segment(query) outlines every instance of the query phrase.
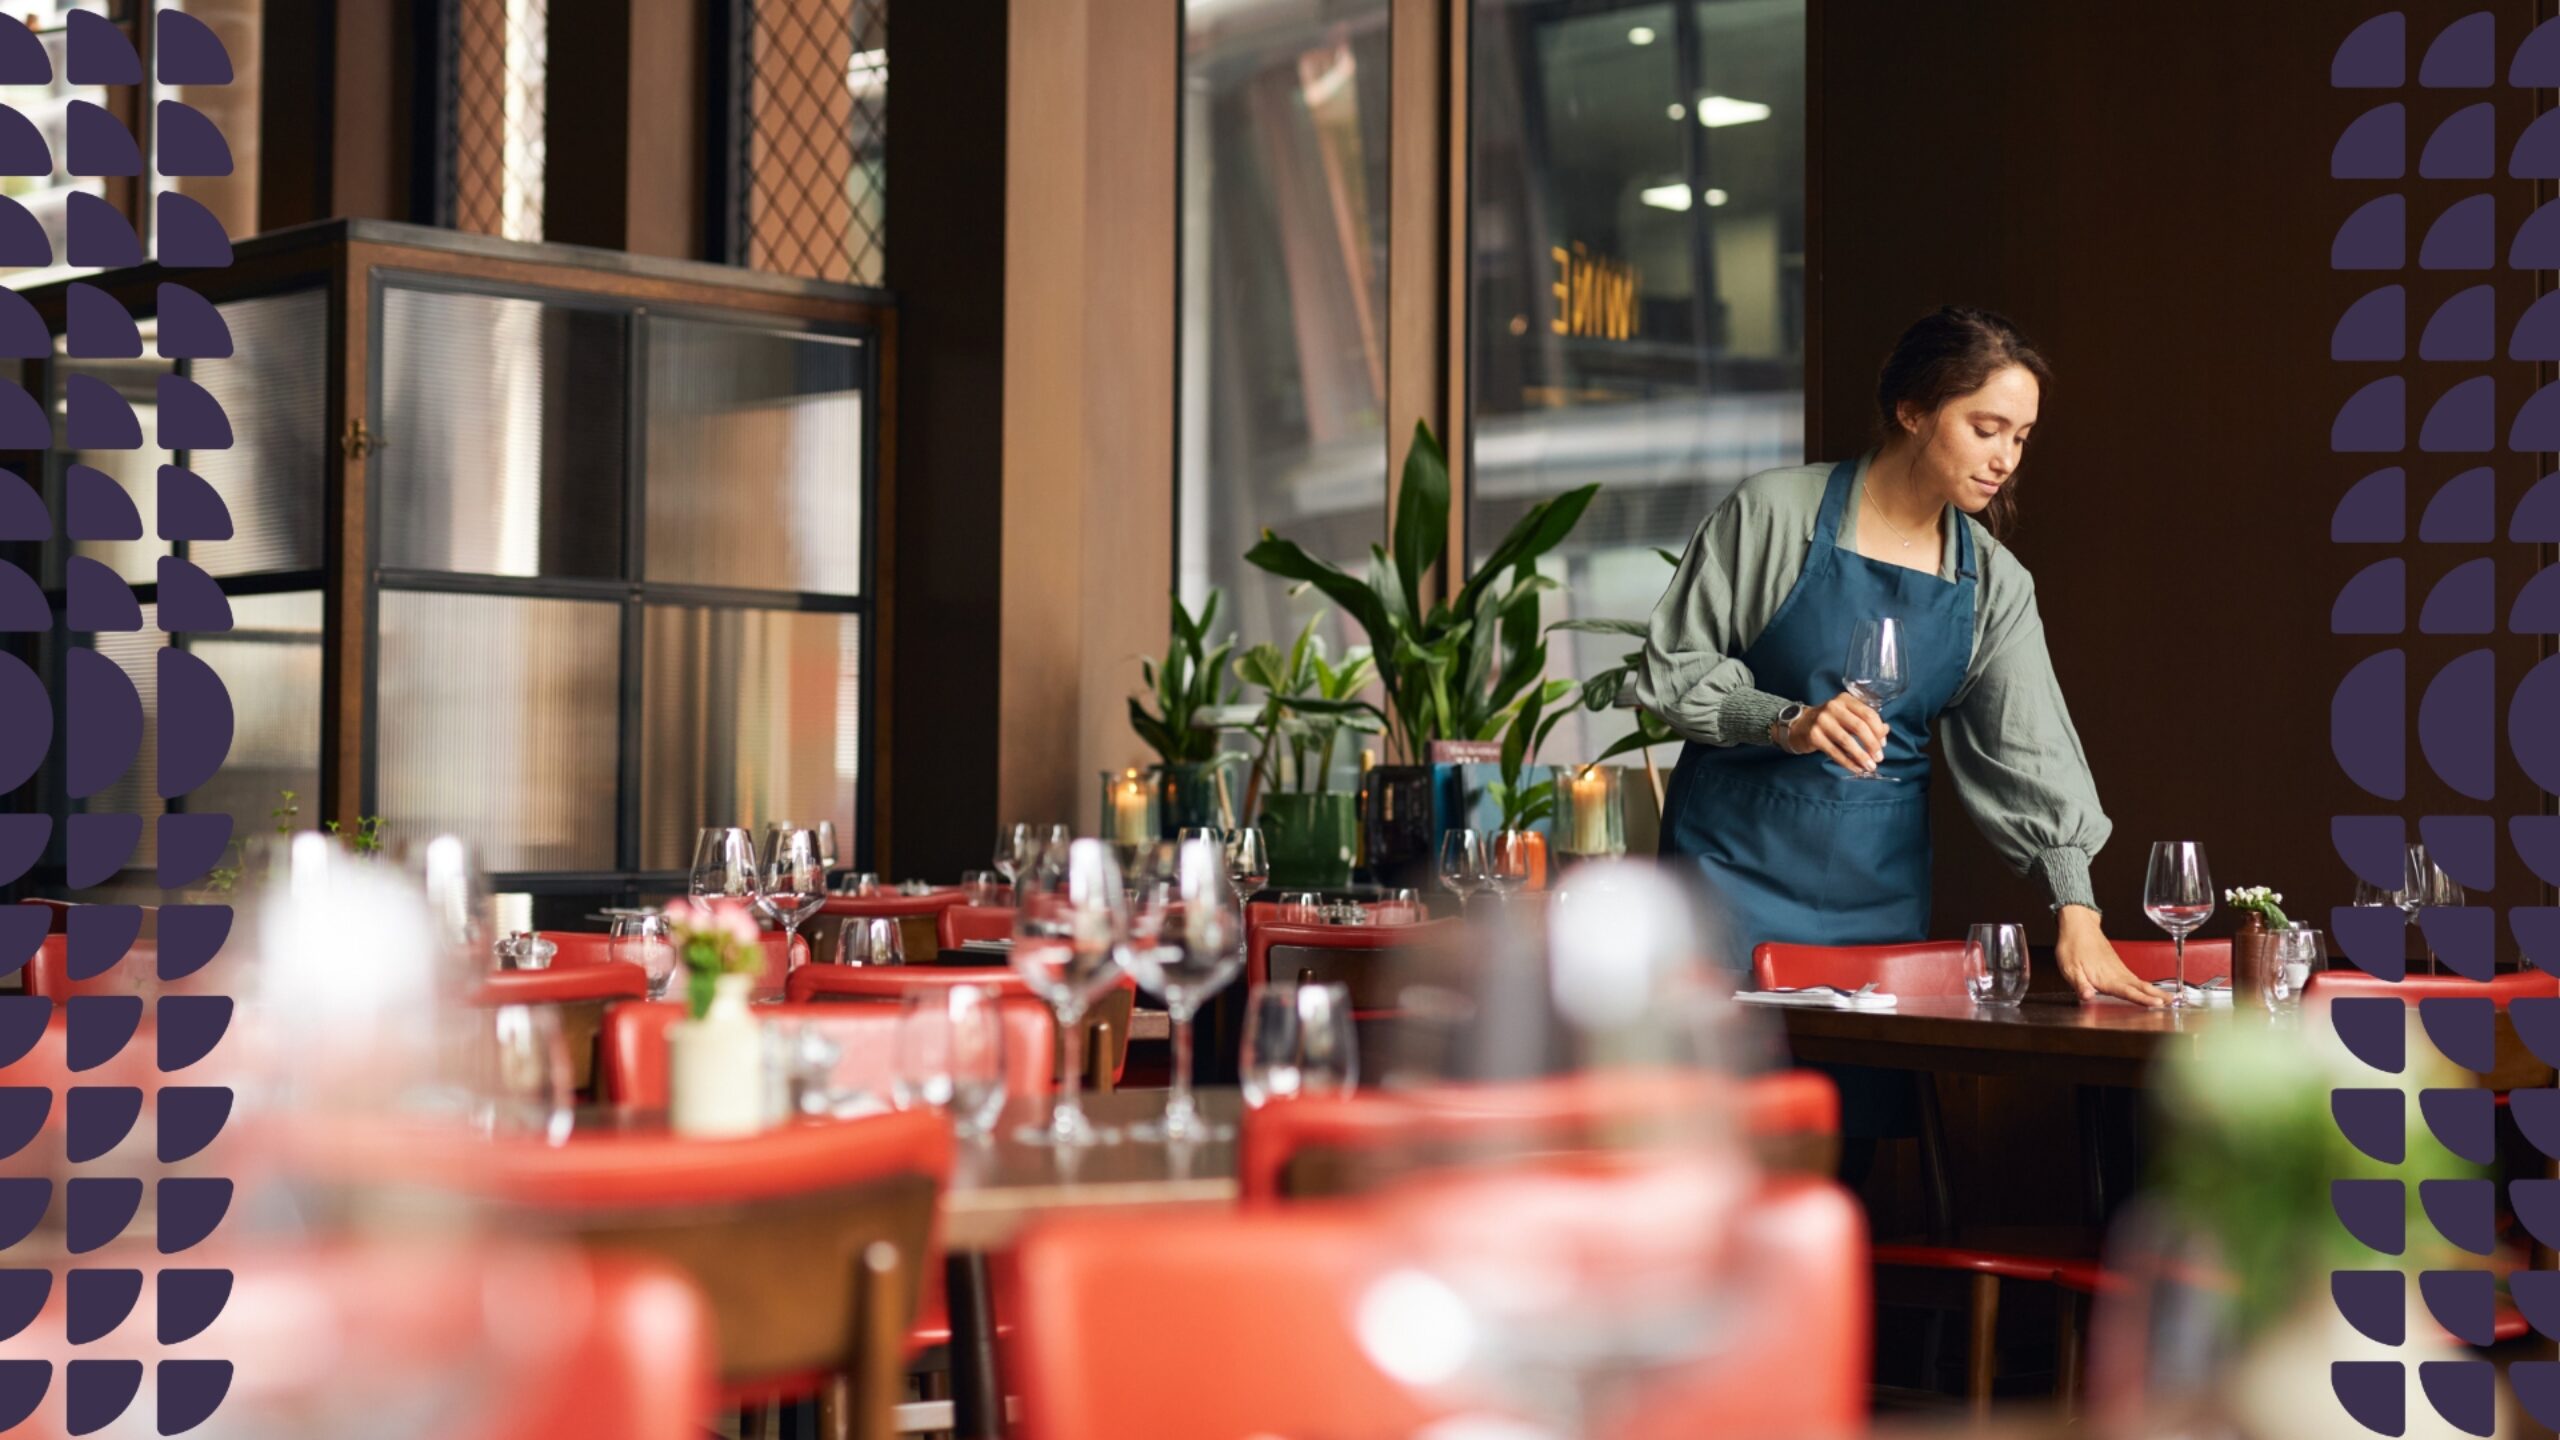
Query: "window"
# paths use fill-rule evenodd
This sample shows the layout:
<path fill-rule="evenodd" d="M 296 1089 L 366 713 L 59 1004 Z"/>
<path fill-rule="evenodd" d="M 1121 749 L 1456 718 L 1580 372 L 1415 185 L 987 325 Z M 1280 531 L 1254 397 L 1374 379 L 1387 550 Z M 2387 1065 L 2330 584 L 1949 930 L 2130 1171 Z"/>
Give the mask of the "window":
<path fill-rule="evenodd" d="M 547 79 L 549 30 L 548 0 L 433 0 L 441 5 L 444 97 L 434 201 L 435 219 L 458 230 L 536 242 L 544 238 Z"/>
<path fill-rule="evenodd" d="M 1478 558 L 1538 499 L 1596 480 L 1605 486 L 1570 541 L 1545 563 L 1565 584 L 1550 597 L 1548 618 L 1648 616 L 1671 574 L 1654 549 L 1678 551 L 1715 504 L 1752 472 L 1803 461 L 1804 0 L 1685 0 L 1604 7 L 1539 0 L 1477 0 L 1472 20 L 1473 76 L 1469 378 L 1473 407 L 1468 543 Z M 1570 678 L 1606 668 L 1628 649 L 1624 636 L 1557 634 L 1551 647 L 1551 673 Z M 1614 716 L 1577 718 L 1555 732 L 1549 759 L 1594 755 L 1632 723 Z"/>
<path fill-rule="evenodd" d="M 1213 0 L 1188 0 L 1181 101 L 1178 557 L 1180 590 L 1196 605 L 1214 585 L 1229 598 L 1220 619 L 1251 641 L 1288 639 L 1323 602 L 1312 593 L 1292 599 L 1288 584 L 1247 565 L 1242 557 L 1266 527 L 1358 575 L 1384 529 L 1389 417 L 1384 414 L 1388 222 L 1387 130 L 1389 3 L 1369 0 L 1290 10 L 1285 18 Z M 1336 649 L 1365 640 L 1338 615 L 1329 622 Z"/>
<path fill-rule="evenodd" d="M 888 83 L 888 0 L 727 0 L 732 43 L 739 58 L 725 127 L 732 138 L 720 209 L 728 231 L 721 249 L 730 260 L 758 270 L 863 285 L 880 285 L 884 272 L 886 94 Z"/>

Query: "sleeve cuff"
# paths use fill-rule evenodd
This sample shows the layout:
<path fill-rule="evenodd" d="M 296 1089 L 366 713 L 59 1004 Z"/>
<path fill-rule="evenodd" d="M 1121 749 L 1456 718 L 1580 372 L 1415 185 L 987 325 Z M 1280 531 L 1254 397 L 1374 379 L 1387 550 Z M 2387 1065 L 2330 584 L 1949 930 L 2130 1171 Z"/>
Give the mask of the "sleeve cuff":
<path fill-rule="evenodd" d="M 2095 898 L 2090 876 L 2090 854 L 2082 848 L 2059 846 L 2041 852 L 2032 862 L 2032 870 L 2045 888 L 2051 900 L 2051 908 L 2057 912 L 2066 905 L 2080 905 L 2103 913 Z"/>
<path fill-rule="evenodd" d="M 1782 710 L 1791 702 L 1779 696 L 1753 688 L 1743 688 L 1728 694 L 1718 712 L 1718 728 L 1727 744 L 1770 744 L 1768 732 Z"/>

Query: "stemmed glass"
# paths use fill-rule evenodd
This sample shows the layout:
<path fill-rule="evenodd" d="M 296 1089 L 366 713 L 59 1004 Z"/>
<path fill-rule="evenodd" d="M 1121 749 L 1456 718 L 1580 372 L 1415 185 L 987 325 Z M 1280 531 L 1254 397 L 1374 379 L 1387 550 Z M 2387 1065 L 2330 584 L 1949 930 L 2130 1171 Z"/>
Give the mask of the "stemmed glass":
<path fill-rule="evenodd" d="M 1885 705 L 1903 693 L 1908 681 L 1902 631 L 1898 619 L 1884 617 L 1860 622 L 1854 629 L 1844 676 L 1844 688 L 1881 717 Z M 1850 780 L 1896 779 L 1880 772 L 1880 756 L 1874 768 L 1845 772 Z"/>
<path fill-rule="evenodd" d="M 996 998 L 975 986 L 961 985 L 942 991 L 923 989 L 909 994 L 904 1001 L 898 1035 L 898 1063 L 894 1094 L 902 1109 L 922 1104 L 946 1111 L 962 1139 L 985 1138 L 1006 1099 L 1005 1037 Z"/>
<path fill-rule="evenodd" d="M 699 832 L 689 879 L 690 894 L 695 900 L 706 902 L 722 898 L 754 902 L 759 892 L 758 859 L 752 840 L 744 827 L 708 827 Z"/>
<path fill-rule="evenodd" d="M 1034 828 L 1027 823 L 1017 822 L 999 828 L 992 858 L 995 871 L 1009 886 L 1018 882 L 1023 857 L 1033 844 Z"/>
<path fill-rule="evenodd" d="M 814 828 L 818 846 L 820 863 L 826 873 L 831 877 L 839 863 L 836 828 L 832 821 L 821 821 Z"/>
<path fill-rule="evenodd" d="M 1139 983 L 1163 1000 L 1172 1026 L 1171 1092 L 1162 1122 L 1133 1128 L 1134 1137 L 1182 1143 L 1231 1137 L 1232 1129 L 1201 1117 L 1192 1097 L 1193 1022 L 1200 1004 L 1235 978 L 1243 963 L 1243 893 L 1231 882 L 1231 857 L 1209 841 L 1193 841 L 1179 845 L 1172 877 L 1147 886 L 1137 935 L 1124 953 L 1126 964 Z"/>
<path fill-rule="evenodd" d="M 1268 983 L 1249 997 L 1240 1058 L 1240 1084 L 1246 1104 L 1259 1109 L 1275 1100 L 1286 1101 L 1309 1095 L 1350 1093 L 1358 1079 L 1357 1040 L 1347 987 L 1339 983 Z"/>
<path fill-rule="evenodd" d="M 2434 862 L 2422 842 L 2406 846 L 2402 887 L 2390 897 L 2404 915 L 2404 923 L 2416 923 L 2427 908 L 2460 906 L 2467 903 L 2467 892 Z M 2430 973 L 2435 973 L 2441 966 L 2432 944 L 2424 941 L 2424 931 L 2420 929 Z"/>
<path fill-rule="evenodd" d="M 1506 898 L 1527 886 L 1532 863 L 1530 832 L 1507 828 L 1484 838 L 1485 882 L 1497 896 Z"/>
<path fill-rule="evenodd" d="M 813 831 L 796 828 L 779 836 L 765 866 L 762 891 L 757 900 L 757 908 L 780 923 L 786 934 L 784 954 L 786 969 L 796 949 L 797 927 L 826 902 L 825 875 Z"/>
<path fill-rule="evenodd" d="M 1268 852 L 1263 835 L 1257 827 L 1247 826 L 1238 828 L 1227 835 L 1224 848 L 1225 867 L 1236 893 L 1236 902 L 1240 914 L 1243 906 L 1269 882 Z"/>
<path fill-rule="evenodd" d="M 615 916 L 610 927 L 609 951 L 613 959 L 638 966 L 646 978 L 648 999 L 662 999 L 676 967 L 676 955 L 671 938 L 671 926 L 662 912 Z"/>
<path fill-rule="evenodd" d="M 1484 850 L 1480 833 L 1471 829 L 1455 828 L 1443 832 L 1438 857 L 1438 874 L 1443 886 L 1458 896 L 1459 910 L 1463 916 L 1470 895 L 1485 885 L 1487 878 Z"/>
<path fill-rule="evenodd" d="M 2183 947 L 2185 938 L 2205 923 L 2215 907 L 2215 893 L 2203 847 L 2194 841 L 2156 841 L 2150 855 L 2143 902 L 2146 916 L 2173 938 L 2176 957 L 2175 987 L 2168 1002 L 2173 1009 L 2187 1005 Z"/>
<path fill-rule="evenodd" d="M 1130 916 L 1118 864 L 1109 843 L 1098 839 L 1072 840 L 1057 883 L 1022 890 L 1009 965 L 1055 1012 L 1059 1035 L 1070 1037 L 1055 1111 L 1048 1125 L 1027 1127 L 1016 1134 L 1024 1144 L 1082 1146 L 1118 1140 L 1118 1133 L 1094 1126 L 1081 1108 L 1082 1046 L 1074 1041 L 1087 1009 L 1118 983 L 1130 937 Z"/>

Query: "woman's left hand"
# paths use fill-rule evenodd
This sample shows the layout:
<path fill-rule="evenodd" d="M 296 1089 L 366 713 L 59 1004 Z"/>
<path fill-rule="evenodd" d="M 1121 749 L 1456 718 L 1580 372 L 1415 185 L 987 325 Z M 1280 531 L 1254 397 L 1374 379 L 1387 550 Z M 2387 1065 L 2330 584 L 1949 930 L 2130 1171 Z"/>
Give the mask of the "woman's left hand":
<path fill-rule="evenodd" d="M 2162 1008 L 2167 1002 L 2160 992 L 2131 973 L 2102 932 L 2098 912 L 2075 905 L 2062 908 L 2055 956 L 2062 974 L 2084 1002 L 2106 994 L 2149 1008 Z"/>

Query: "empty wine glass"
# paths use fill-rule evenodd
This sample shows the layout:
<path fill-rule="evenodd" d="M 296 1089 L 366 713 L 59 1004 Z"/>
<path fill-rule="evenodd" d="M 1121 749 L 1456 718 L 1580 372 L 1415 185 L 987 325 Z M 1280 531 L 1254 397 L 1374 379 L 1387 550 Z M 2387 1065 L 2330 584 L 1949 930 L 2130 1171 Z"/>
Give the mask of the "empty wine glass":
<path fill-rule="evenodd" d="M 975 908 L 993 907 L 1002 903 L 1001 890 L 1008 880 L 998 872 L 987 870 L 972 870 L 963 872 L 960 883 L 966 905 Z"/>
<path fill-rule="evenodd" d="M 1853 631 L 1844 678 L 1844 688 L 1881 717 L 1885 706 L 1902 694 L 1908 681 L 1902 627 L 1893 616 L 1861 621 Z M 1857 780 L 1896 779 L 1880 773 L 1880 757 L 1869 769 L 1846 772 L 1846 778 Z"/>
<path fill-rule="evenodd" d="M 2426 909 L 2461 906 L 2467 904 L 2467 891 L 2434 861 L 2422 843 L 2412 843 L 2406 847 L 2402 888 L 2394 894 L 2394 902 L 2401 909 L 2406 923 L 2416 923 Z M 2441 966 L 2431 941 L 2427 940 L 2421 926 L 2421 938 L 2430 973 L 2435 973 Z"/>
<path fill-rule="evenodd" d="M 1318 891 L 1299 891 L 1285 893 L 1278 903 L 1277 918 L 1283 923 L 1301 925 L 1314 925 L 1324 923 L 1325 919 L 1323 898 Z"/>
<path fill-rule="evenodd" d="M 1381 924 L 1403 924 L 1418 923 L 1427 917 L 1419 892 L 1409 887 L 1399 887 L 1387 890 L 1373 908 L 1374 919 Z"/>
<path fill-rule="evenodd" d="M 1970 927 L 1966 955 L 1969 988 L 1977 1004 L 2004 1008 L 2020 1004 L 2027 989 L 2029 962 L 2024 926 L 2013 924 L 1978 924 Z"/>
<path fill-rule="evenodd" d="M 2260 978 L 2261 995 L 2270 1013 L 2280 1017 L 2299 1013 L 2302 996 L 2311 976 L 2326 967 L 2325 935 L 2317 929 L 2298 927 L 2274 933 L 2264 951 L 2265 974 Z"/>
<path fill-rule="evenodd" d="M 536 1133 L 555 1146 L 568 1139 L 574 1120 L 574 1073 L 558 1005 L 506 1005 L 474 1018 L 479 1119 L 484 1129 L 499 1133 Z"/>
<path fill-rule="evenodd" d="M 1233 830 L 1226 836 L 1224 850 L 1226 871 L 1236 892 L 1236 900 L 1239 907 L 1246 903 L 1268 883 L 1269 875 L 1268 851 L 1263 835 L 1257 827 L 1246 826 Z"/>
<path fill-rule="evenodd" d="M 1485 876 L 1487 885 L 1498 896 L 1506 897 L 1525 888 L 1529 880 L 1533 864 L 1533 837 L 1531 832 L 1507 828 L 1485 838 Z"/>
<path fill-rule="evenodd" d="M 798 926 L 825 903 L 826 893 L 824 869 L 819 860 L 816 837 L 811 830 L 794 829 L 777 838 L 775 848 L 765 866 L 762 891 L 757 899 L 757 908 L 775 920 L 785 930 L 785 956 L 795 952 Z"/>
<path fill-rule="evenodd" d="M 1153 887 L 1149 909 L 1123 959 L 1140 984 L 1164 1000 L 1172 1028 L 1171 1092 L 1162 1122 L 1134 1128 L 1133 1136 L 1179 1143 L 1232 1136 L 1232 1127 L 1214 1124 L 1200 1115 L 1192 1097 L 1193 1020 L 1201 1003 L 1233 980 L 1243 963 L 1243 909 L 1229 874 L 1230 856 L 1212 842 L 1194 841 L 1178 846 L 1177 873 L 1170 884 Z"/>
<path fill-rule="evenodd" d="M 1088 1008 L 1114 987 L 1123 973 L 1121 957 L 1130 940 L 1130 917 L 1117 861 L 1107 841 L 1086 839 L 1072 841 L 1056 885 L 1022 889 L 1008 962 L 1032 990 L 1053 1008 L 1061 1035 L 1070 1037 L 1068 1054 L 1078 1054 L 1079 1027 Z M 1063 1064 L 1060 1090 L 1050 1123 L 1018 1131 L 1017 1138 L 1030 1145 L 1081 1146 L 1118 1140 L 1118 1133 L 1094 1126 L 1081 1107 L 1081 1065 Z"/>
<path fill-rule="evenodd" d="M 903 928 L 899 920 L 889 917 L 858 917 L 846 920 L 839 935 L 838 962 L 850 965 L 900 965 L 906 962 L 903 950 Z"/>
<path fill-rule="evenodd" d="M 1034 827 L 1023 821 L 999 827 L 992 860 L 994 870 L 1009 884 L 1017 883 L 1025 856 L 1032 853 L 1038 842 Z"/>
<path fill-rule="evenodd" d="M 676 968 L 676 952 L 672 942 L 670 922 L 663 913 L 615 915 L 610 928 L 609 950 L 613 959 L 638 966 L 646 978 L 648 999 L 662 999 Z"/>
<path fill-rule="evenodd" d="M 690 895 L 698 901 L 725 898 L 754 902 L 759 891 L 758 860 L 752 839 L 743 827 L 707 827 L 699 833 L 689 880 Z"/>
<path fill-rule="evenodd" d="M 2146 916 L 2172 937 L 2176 958 L 2176 969 L 2169 1003 L 2173 1009 L 2187 1005 L 2183 946 L 2186 938 L 2205 923 L 2215 907 L 2215 893 L 2203 847 L 2194 841 L 2155 842 L 2150 853 L 2143 903 Z"/>
<path fill-rule="evenodd" d="M 1442 833 L 1438 859 L 1438 874 L 1443 886 L 1457 896 L 1462 914 L 1469 897 L 1486 884 L 1486 866 L 1482 837 L 1473 829 L 1455 828 Z"/>
<path fill-rule="evenodd" d="M 1249 997 L 1239 1073 L 1244 1100 L 1254 1108 L 1307 1095 L 1349 1093 L 1356 1086 L 1358 1074 L 1357 1043 L 1347 988 L 1339 983 L 1268 983 Z"/>
<path fill-rule="evenodd" d="M 983 1138 L 1004 1106 L 1006 1073 L 1003 1028 L 995 997 L 977 987 L 961 985 L 912 991 L 904 1000 L 898 1036 L 898 1058 L 895 1098 L 902 1109 L 924 1104 L 945 1111 L 962 1139 Z"/>
<path fill-rule="evenodd" d="M 838 867 L 839 860 L 836 828 L 832 821 L 821 821 L 814 827 L 820 854 L 820 863 L 829 873 Z"/>
<path fill-rule="evenodd" d="M 758 832 L 757 845 L 757 862 L 760 869 L 769 865 L 781 838 L 799 827 L 789 820 L 773 820 L 765 823 Z"/>

